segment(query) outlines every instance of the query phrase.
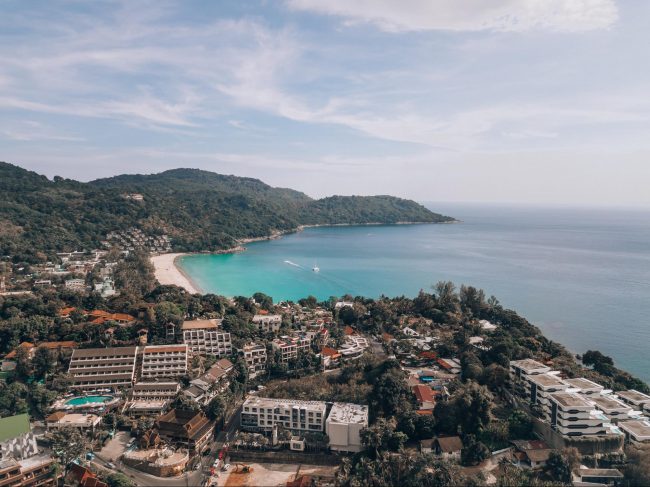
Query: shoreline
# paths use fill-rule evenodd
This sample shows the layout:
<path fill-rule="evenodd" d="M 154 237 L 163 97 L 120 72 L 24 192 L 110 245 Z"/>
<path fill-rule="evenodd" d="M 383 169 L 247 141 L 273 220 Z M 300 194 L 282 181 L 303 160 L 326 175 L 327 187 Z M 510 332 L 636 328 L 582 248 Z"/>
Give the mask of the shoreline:
<path fill-rule="evenodd" d="M 161 254 L 150 257 L 150 261 L 154 267 L 154 274 L 156 278 L 161 285 L 175 285 L 184 289 L 192 294 L 204 294 L 200 288 L 182 268 L 177 263 L 178 259 L 191 254 L 185 253 L 169 253 L 165 254 Z"/>
<path fill-rule="evenodd" d="M 197 284 L 179 265 L 178 260 L 184 256 L 205 254 L 220 255 L 233 254 L 245 252 L 247 248 L 243 245 L 251 243 L 279 239 L 286 235 L 297 233 L 309 228 L 330 227 L 367 226 L 394 225 L 450 224 L 462 222 L 458 220 L 443 222 L 407 222 L 409 221 L 390 223 L 362 223 L 350 224 L 346 223 L 334 224 L 314 224 L 300 225 L 294 229 L 283 231 L 276 231 L 269 235 L 235 240 L 238 244 L 231 248 L 212 251 L 170 253 L 151 256 L 150 261 L 154 267 L 154 274 L 160 285 L 175 285 L 184 289 L 192 294 L 206 294 Z"/>

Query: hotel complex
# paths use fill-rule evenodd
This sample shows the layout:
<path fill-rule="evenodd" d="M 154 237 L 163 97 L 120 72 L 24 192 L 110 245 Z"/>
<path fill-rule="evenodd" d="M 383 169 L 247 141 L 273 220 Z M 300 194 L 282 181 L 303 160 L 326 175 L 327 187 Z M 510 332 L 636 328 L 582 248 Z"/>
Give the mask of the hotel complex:
<path fill-rule="evenodd" d="M 163 345 L 147 346 L 143 349 L 141 379 L 146 379 L 169 378 L 177 378 L 187 373 L 188 367 L 188 345 L 184 344 L 177 344 L 173 345 Z"/>
<path fill-rule="evenodd" d="M 72 387 L 78 389 L 109 389 L 130 388 L 134 380 L 138 347 L 120 347 L 118 348 L 75 349 L 72 354 L 68 372 L 72 377 Z"/>
<path fill-rule="evenodd" d="M 223 320 L 217 319 L 204 319 L 200 320 L 185 321 L 182 326 L 183 342 L 188 345 L 190 351 L 195 354 L 206 355 L 213 355 L 217 357 L 229 356 L 232 352 L 232 346 L 230 333 L 221 331 L 221 324 Z"/>

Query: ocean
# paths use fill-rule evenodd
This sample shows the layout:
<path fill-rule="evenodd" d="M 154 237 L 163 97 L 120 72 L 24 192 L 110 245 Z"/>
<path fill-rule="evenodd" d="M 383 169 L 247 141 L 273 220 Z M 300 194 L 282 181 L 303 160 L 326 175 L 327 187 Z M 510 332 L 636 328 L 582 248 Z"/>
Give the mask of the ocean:
<path fill-rule="evenodd" d="M 310 295 L 323 299 L 346 294 L 374 297 L 403 295 L 412 296 L 441 280 L 483 288 L 488 296 L 495 295 L 503 305 L 514 309 L 542 329 L 546 336 L 563 344 L 577 354 L 594 348 L 613 357 L 617 365 L 648 381 L 650 374 L 650 210 L 622 210 L 510 207 L 462 204 L 427 204 L 431 209 L 457 218 L 462 223 L 434 225 L 397 225 L 311 228 L 276 240 L 248 244 L 246 252 L 230 255 L 192 255 L 181 258 L 180 266 L 203 291 L 227 295 L 251 295 L 259 290 L 278 300 L 295 300 Z"/>

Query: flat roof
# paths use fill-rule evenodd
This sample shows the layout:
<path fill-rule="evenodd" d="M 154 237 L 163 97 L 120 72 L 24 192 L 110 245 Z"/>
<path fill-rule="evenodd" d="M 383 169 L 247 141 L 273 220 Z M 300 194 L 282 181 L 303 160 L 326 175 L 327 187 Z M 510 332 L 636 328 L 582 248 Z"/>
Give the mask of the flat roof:
<path fill-rule="evenodd" d="M 587 468 L 581 468 L 575 472 L 582 477 L 604 477 L 619 478 L 623 478 L 623 474 L 619 470 L 615 469 L 609 469 Z"/>
<path fill-rule="evenodd" d="M 603 386 L 588 379 L 584 378 L 573 378 L 569 379 L 564 379 L 565 382 L 573 387 L 585 390 L 588 389 L 603 389 Z"/>
<path fill-rule="evenodd" d="M 296 406 L 301 406 L 321 409 L 325 411 L 326 405 L 324 401 L 313 401 L 290 399 L 282 399 L 268 398 L 253 396 L 249 396 L 243 404 L 244 407 L 268 407 L 283 406 L 289 408 Z"/>
<path fill-rule="evenodd" d="M 61 423 L 79 425 L 87 424 L 89 425 L 100 419 L 100 417 L 96 415 L 92 414 L 66 413 L 65 416 L 52 418 L 52 420 Z"/>
<path fill-rule="evenodd" d="M 115 347 L 111 348 L 99 348 L 79 349 L 75 349 L 72 354 L 72 359 L 83 357 L 95 357 L 118 356 L 135 356 L 137 351 L 137 347 Z"/>
<path fill-rule="evenodd" d="M 604 395 L 600 395 L 598 396 L 590 396 L 590 400 L 596 404 L 599 408 L 608 409 L 619 409 L 623 408 L 631 411 L 631 407 L 623 402 L 614 398 L 610 396 Z"/>
<path fill-rule="evenodd" d="M 639 403 L 650 402 L 650 396 L 635 390 L 629 390 L 625 391 L 619 391 L 615 394 L 623 399 L 627 400 L 631 402 Z"/>
<path fill-rule="evenodd" d="M 511 361 L 510 364 L 523 370 L 527 373 L 530 371 L 541 369 L 546 369 L 550 370 L 551 368 L 535 360 L 531 359 L 523 359 L 521 360 Z"/>
<path fill-rule="evenodd" d="M 223 320 L 221 319 L 200 319 L 198 320 L 184 321 L 182 325 L 182 330 L 201 329 L 213 329 L 218 328 L 221 324 Z"/>
<path fill-rule="evenodd" d="M 368 406 L 350 403 L 334 403 L 327 419 L 328 422 L 354 424 L 352 423 L 368 425 Z"/>
<path fill-rule="evenodd" d="M 576 407 L 591 408 L 592 406 L 590 402 L 579 394 L 575 393 L 557 392 L 550 395 L 556 402 L 562 406 L 567 407 Z"/>
<path fill-rule="evenodd" d="M 187 352 L 188 348 L 188 344 L 172 344 L 170 345 L 165 345 L 145 346 L 143 352 L 144 354 L 151 353 L 156 353 L 179 352 Z"/>
<path fill-rule="evenodd" d="M 561 379 L 558 376 L 549 374 L 541 374 L 528 377 L 528 380 L 534 383 L 543 387 L 558 386 L 567 386 L 567 384 Z"/>
<path fill-rule="evenodd" d="M 20 414 L 3 418 L 0 418 L 0 443 L 28 433 L 31 431 L 28 414 Z"/>
<path fill-rule="evenodd" d="M 650 421 L 644 420 L 632 420 L 628 421 L 623 421 L 618 423 L 617 426 L 621 429 L 637 437 L 645 437 L 650 439 Z"/>

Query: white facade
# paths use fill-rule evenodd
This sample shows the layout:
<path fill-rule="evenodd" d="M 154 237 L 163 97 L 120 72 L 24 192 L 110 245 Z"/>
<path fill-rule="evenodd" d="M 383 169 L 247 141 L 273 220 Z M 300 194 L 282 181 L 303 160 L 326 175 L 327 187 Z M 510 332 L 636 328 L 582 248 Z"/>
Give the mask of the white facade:
<path fill-rule="evenodd" d="M 134 380 L 136 361 L 137 347 L 118 347 L 114 348 L 75 349 L 72 354 L 68 372 L 72 377 L 72 388 L 89 390 L 110 388 L 117 389 L 131 386 Z"/>
<path fill-rule="evenodd" d="M 564 379 L 564 382 L 568 384 L 571 388 L 573 392 L 579 392 L 586 396 L 597 395 L 602 394 L 604 390 L 603 386 L 585 378 L 573 378 L 571 379 Z"/>
<path fill-rule="evenodd" d="M 138 382 L 133 386 L 131 398 L 134 401 L 141 401 L 145 402 L 156 401 L 164 401 L 173 399 L 180 390 L 180 384 L 175 381 L 161 381 L 159 382 Z"/>
<path fill-rule="evenodd" d="M 325 423 L 325 430 L 330 442 L 330 447 L 332 450 L 348 452 L 360 452 L 362 448 L 360 433 L 362 429 L 368 426 L 368 406 L 346 403 L 334 403 Z"/>
<path fill-rule="evenodd" d="M 146 379 L 169 378 L 177 378 L 187 373 L 188 367 L 188 344 L 177 344 L 175 345 L 168 345 L 148 346 L 144 347 L 142 361 L 142 367 L 141 378 Z"/>
<path fill-rule="evenodd" d="M 618 426 L 624 433 L 628 442 L 636 446 L 640 446 L 650 444 L 650 421 L 646 420 L 633 420 L 631 421 L 625 421 L 618 424 Z"/>
<path fill-rule="evenodd" d="M 555 375 L 546 373 L 537 375 L 525 376 L 524 381 L 524 388 L 531 404 L 540 404 L 547 420 L 549 420 L 551 409 L 550 394 L 557 392 L 565 391 L 569 388 L 568 384 Z"/>
<path fill-rule="evenodd" d="M 272 347 L 275 349 L 280 351 L 281 355 L 281 362 L 286 363 L 293 359 L 297 359 L 300 353 L 309 351 L 310 347 L 310 340 L 305 336 L 284 336 L 272 341 Z"/>
<path fill-rule="evenodd" d="M 243 347 L 242 351 L 248 370 L 250 376 L 253 377 L 266 370 L 267 356 L 266 348 L 264 344 L 259 344 L 251 343 Z"/>
<path fill-rule="evenodd" d="M 550 419 L 551 426 L 564 436 L 574 436 L 603 435 L 612 433 L 611 426 L 606 416 L 596 409 L 593 403 L 578 393 L 558 392 L 550 395 L 551 408 Z"/>
<path fill-rule="evenodd" d="M 241 416 L 241 429 L 260 430 L 270 432 L 276 424 L 293 431 L 309 431 L 320 432 L 324 431 L 325 423 L 326 403 L 318 401 L 309 401 L 262 398 L 250 395 L 243 404 Z"/>
<path fill-rule="evenodd" d="M 202 320 L 185 321 L 182 326 L 183 338 L 183 342 L 188 345 L 189 349 L 192 353 L 203 355 L 213 355 L 218 357 L 229 356 L 232 352 L 232 346 L 230 333 L 222 331 L 220 328 L 223 320 L 212 319 Z"/>
<path fill-rule="evenodd" d="M 270 331 L 275 332 L 279 330 L 281 326 L 282 322 L 282 316 L 277 314 L 271 315 L 262 315 L 258 314 L 253 317 L 252 321 L 255 326 L 261 331 Z"/>

